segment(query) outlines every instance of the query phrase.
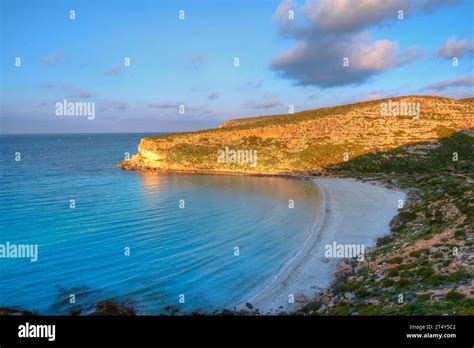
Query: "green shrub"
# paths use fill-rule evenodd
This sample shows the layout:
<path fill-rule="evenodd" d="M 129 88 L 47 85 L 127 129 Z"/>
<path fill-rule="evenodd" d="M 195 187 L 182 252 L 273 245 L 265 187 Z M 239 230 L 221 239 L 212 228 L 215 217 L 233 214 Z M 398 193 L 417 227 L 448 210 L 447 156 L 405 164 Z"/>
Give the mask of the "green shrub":
<path fill-rule="evenodd" d="M 415 251 L 411 251 L 409 254 L 409 256 L 414 257 L 419 257 L 421 255 L 422 251 L 420 250 L 413 250 Z"/>
<path fill-rule="evenodd" d="M 416 275 L 424 279 L 428 278 L 433 275 L 434 272 L 432 268 L 428 266 L 424 266 L 416 270 Z"/>
<path fill-rule="evenodd" d="M 464 299 L 465 295 L 462 294 L 455 291 L 451 291 L 446 294 L 446 300 L 456 302 L 460 300 Z"/>
<path fill-rule="evenodd" d="M 394 277 L 399 275 L 399 273 L 397 269 L 395 268 L 388 271 L 388 276 L 390 277 Z"/>
<path fill-rule="evenodd" d="M 457 230 L 456 232 L 455 230 L 454 236 L 456 239 L 461 240 L 466 238 L 467 236 L 465 231 L 461 230 Z"/>
<path fill-rule="evenodd" d="M 414 263 L 409 263 L 405 264 L 402 264 L 395 268 L 398 270 L 408 270 L 416 267 L 416 264 Z"/>
<path fill-rule="evenodd" d="M 384 288 L 392 286 L 395 284 L 394 280 L 393 280 L 389 278 L 385 278 L 385 280 L 384 278 L 380 284 L 381 286 L 382 287 Z"/>
<path fill-rule="evenodd" d="M 431 297 L 432 296 L 428 293 L 424 293 L 426 294 L 422 294 L 417 297 L 417 300 L 422 301 L 429 301 Z"/>
<path fill-rule="evenodd" d="M 395 257 L 387 261 L 387 263 L 392 264 L 399 264 L 403 262 L 403 257 L 398 256 L 396 257 Z"/>
<path fill-rule="evenodd" d="M 414 212 L 408 211 L 402 211 L 398 214 L 398 218 L 404 223 L 409 222 L 407 221 L 415 220 L 417 216 L 418 215 Z"/>
<path fill-rule="evenodd" d="M 465 280 L 470 279 L 470 274 L 464 269 L 462 268 L 457 271 L 451 274 L 447 277 L 448 281 L 453 282 L 459 282 Z"/>
<path fill-rule="evenodd" d="M 404 278 L 400 279 L 397 283 L 397 285 L 400 287 L 405 287 L 409 285 L 410 283 L 411 282 L 407 279 Z"/>
<path fill-rule="evenodd" d="M 430 286 L 438 286 L 446 282 L 446 278 L 441 275 L 437 274 L 435 274 L 426 279 L 425 283 Z"/>
<path fill-rule="evenodd" d="M 356 296 L 362 298 L 367 297 L 373 295 L 373 293 L 372 292 L 367 290 L 363 288 L 361 289 L 360 289 L 355 292 Z"/>
<path fill-rule="evenodd" d="M 387 244 L 392 241 L 392 236 L 388 235 L 388 236 L 381 237 L 377 239 L 377 246 L 379 247 Z"/>

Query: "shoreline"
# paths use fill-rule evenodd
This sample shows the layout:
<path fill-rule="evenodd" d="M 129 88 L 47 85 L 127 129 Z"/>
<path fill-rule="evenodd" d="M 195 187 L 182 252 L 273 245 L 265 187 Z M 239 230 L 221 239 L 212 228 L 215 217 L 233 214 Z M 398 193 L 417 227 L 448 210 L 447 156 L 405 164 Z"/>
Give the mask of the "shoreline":
<path fill-rule="evenodd" d="M 281 267 L 278 273 L 251 296 L 237 304 L 237 310 L 246 309 L 246 303 L 250 303 L 261 314 L 277 314 L 283 311 L 293 312 L 317 296 L 318 290 L 329 288 L 337 270 L 337 263 L 345 258 L 325 258 L 325 246 L 335 242 L 339 244 L 364 245 L 366 250 L 375 246 L 377 238 L 384 236 L 390 233 L 389 223 L 398 212 L 398 199 L 406 200 L 406 192 L 395 190 L 349 178 L 318 178 L 312 180 L 320 192 L 322 199 L 320 210 L 316 215 L 310 236 L 305 241 L 303 246 L 288 260 Z M 289 295 L 293 295 L 294 303 L 289 303 Z"/>
<path fill-rule="evenodd" d="M 321 198 L 320 203 L 317 208 L 317 212 L 309 228 L 308 236 L 304 241 L 302 246 L 297 249 L 293 255 L 282 264 L 276 274 L 265 282 L 266 283 L 259 287 L 244 301 L 239 301 L 235 307 L 238 311 L 248 309 L 245 304 L 249 303 L 263 314 L 275 314 L 280 311 L 285 310 L 292 310 L 287 301 L 283 299 L 285 293 L 281 291 L 282 287 L 287 290 L 290 286 L 289 281 L 291 281 L 291 273 L 297 266 L 301 264 L 304 260 L 311 252 L 316 245 L 324 226 L 325 217 L 327 208 L 325 194 L 321 187 L 315 183 L 315 189 Z M 279 296 L 281 303 L 286 303 L 286 306 L 281 304 L 276 305 L 274 299 L 268 300 L 268 296 L 267 291 L 273 293 L 273 297 Z M 271 289 L 276 286 L 279 291 L 277 296 L 275 288 Z"/>

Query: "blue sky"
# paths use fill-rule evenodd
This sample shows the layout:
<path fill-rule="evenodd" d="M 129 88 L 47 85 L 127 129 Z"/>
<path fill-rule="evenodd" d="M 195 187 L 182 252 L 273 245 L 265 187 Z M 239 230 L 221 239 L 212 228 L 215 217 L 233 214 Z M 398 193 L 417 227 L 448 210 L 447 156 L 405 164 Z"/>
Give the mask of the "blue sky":
<path fill-rule="evenodd" d="M 222 0 L 152 1 L 134 0 L 104 1 L 1 0 L 1 85 L 2 101 L 0 131 L 4 133 L 137 132 L 185 131 L 213 127 L 231 118 L 288 113 L 288 105 L 294 105 L 297 111 L 407 94 L 434 94 L 457 98 L 473 96 L 474 1 L 468 0 L 338 0 L 280 1 Z M 72 102 L 94 102 L 97 116 L 92 120 L 76 117 L 59 117 L 55 115 L 55 103 L 65 100 Z M 349 56 L 351 66 L 344 68 L 341 63 L 344 56 Z M 459 66 L 452 67 L 452 56 L 459 56 Z M 179 20 L 179 10 L 185 10 L 185 20 Z M 130 67 L 123 66 L 125 56 L 130 58 Z M 77 13 L 74 21 L 69 18 L 70 9 Z M 399 9 L 404 10 L 404 19 L 397 19 Z M 21 67 L 14 66 L 16 57 L 21 57 Z M 177 112 L 180 104 L 185 106 L 184 115 Z M 289 10 L 293 10 L 296 18 L 288 20 Z M 240 67 L 234 67 L 234 57 L 239 57 Z"/>

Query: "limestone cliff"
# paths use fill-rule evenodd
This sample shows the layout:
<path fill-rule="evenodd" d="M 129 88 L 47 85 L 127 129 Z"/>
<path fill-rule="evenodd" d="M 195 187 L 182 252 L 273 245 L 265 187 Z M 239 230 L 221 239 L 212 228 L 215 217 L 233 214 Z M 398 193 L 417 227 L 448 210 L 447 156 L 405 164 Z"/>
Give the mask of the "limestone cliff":
<path fill-rule="evenodd" d="M 450 135 L 457 131 L 472 128 L 474 123 L 474 104 L 473 99 L 456 100 L 447 98 L 423 96 L 407 96 L 300 112 L 293 114 L 238 119 L 225 122 L 218 128 L 194 132 L 173 134 L 142 138 L 138 148 L 138 153 L 129 160 L 119 163 L 119 167 L 126 169 L 218 173 L 251 174 L 303 174 L 317 171 L 327 166 L 343 162 L 370 152 L 385 151 L 407 144 L 433 140 Z M 244 157 L 250 153 L 255 154 L 254 163 Z"/>

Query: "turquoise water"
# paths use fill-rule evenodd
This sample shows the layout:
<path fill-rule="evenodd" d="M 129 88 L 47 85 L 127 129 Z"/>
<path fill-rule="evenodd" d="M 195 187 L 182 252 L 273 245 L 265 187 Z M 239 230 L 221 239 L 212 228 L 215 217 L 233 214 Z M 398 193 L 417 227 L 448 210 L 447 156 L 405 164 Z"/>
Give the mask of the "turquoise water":
<path fill-rule="evenodd" d="M 248 296 L 279 270 L 284 261 L 291 257 L 308 236 L 319 198 L 317 190 L 310 181 L 267 177 L 205 176 L 171 176 L 125 171 L 114 166 L 123 159 L 125 152 L 135 153 L 142 134 L 93 134 L 89 135 L 28 135 L 0 136 L 0 243 L 37 244 L 39 249 L 38 262 L 32 262 L 28 259 L 0 258 L 0 305 L 37 311 L 41 314 L 68 314 L 72 307 L 81 307 L 86 314 L 98 302 L 106 299 L 131 304 L 142 314 L 161 314 L 167 305 L 180 307 L 182 312 L 195 310 L 210 311 L 231 307 Z M 76 294 L 76 304 L 69 304 L 69 294 Z M 295 200 L 295 209 L 288 209 L 289 199 Z M 179 303 L 179 294 L 184 294 L 185 303 Z M 21 161 L 15 161 L 16 152 L 21 153 Z M 75 209 L 70 208 L 70 199 L 75 200 Z M 180 200 L 184 200 L 184 209 L 179 208 Z M 125 255 L 125 248 L 130 248 L 130 256 Z M 237 246 L 241 255 L 233 255 Z"/>

